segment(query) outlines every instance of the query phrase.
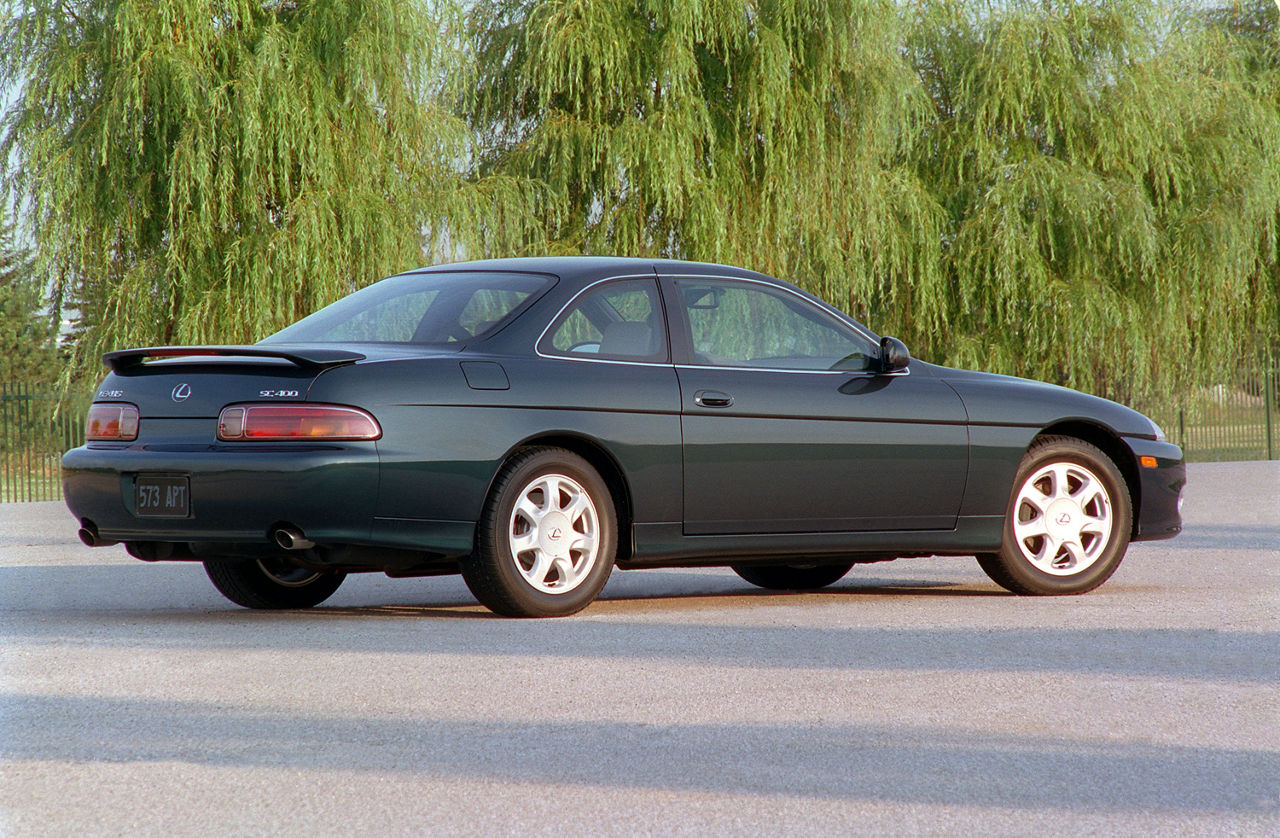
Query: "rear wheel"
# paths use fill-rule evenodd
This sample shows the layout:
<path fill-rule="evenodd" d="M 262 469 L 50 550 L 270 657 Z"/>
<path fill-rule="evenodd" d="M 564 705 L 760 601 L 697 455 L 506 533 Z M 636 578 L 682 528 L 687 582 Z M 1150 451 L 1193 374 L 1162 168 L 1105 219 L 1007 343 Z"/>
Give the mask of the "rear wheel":
<path fill-rule="evenodd" d="M 1128 487 L 1114 463 L 1097 447 L 1072 437 L 1050 436 L 1033 443 L 1019 467 L 1006 516 L 1001 551 L 977 556 L 978 562 L 992 580 L 1013 593 L 1033 595 L 1080 594 L 1097 588 L 1115 572 L 1124 556 L 1132 528 L 1132 504 Z"/>
<path fill-rule="evenodd" d="M 823 588 L 832 584 L 845 576 L 852 567 L 852 562 L 838 564 L 807 565 L 785 564 L 731 564 L 732 571 L 748 582 L 762 588 L 774 590 L 803 590 Z"/>
<path fill-rule="evenodd" d="M 255 560 L 210 559 L 204 562 L 206 572 L 213 584 L 223 595 L 236 604 L 253 609 L 296 609 L 312 607 L 324 601 L 335 592 L 345 579 L 345 574 L 338 572 L 321 572 L 305 568 L 281 558 L 266 558 Z"/>
<path fill-rule="evenodd" d="M 476 553 L 461 563 L 463 579 L 480 602 L 499 615 L 525 617 L 563 616 L 575 613 L 593 601 L 609 577 L 615 558 L 617 538 L 616 515 L 610 492 L 598 473 L 582 458 L 564 449 L 543 447 L 520 452 L 504 466 L 487 501 L 478 529 Z"/>

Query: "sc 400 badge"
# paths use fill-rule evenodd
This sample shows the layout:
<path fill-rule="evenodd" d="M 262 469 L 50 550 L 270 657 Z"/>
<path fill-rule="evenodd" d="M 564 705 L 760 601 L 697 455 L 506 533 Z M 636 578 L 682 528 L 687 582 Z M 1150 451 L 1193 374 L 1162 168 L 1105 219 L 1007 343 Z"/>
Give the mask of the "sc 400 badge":
<path fill-rule="evenodd" d="M 297 390 L 259 390 L 259 398 L 297 398 L 301 393 Z"/>

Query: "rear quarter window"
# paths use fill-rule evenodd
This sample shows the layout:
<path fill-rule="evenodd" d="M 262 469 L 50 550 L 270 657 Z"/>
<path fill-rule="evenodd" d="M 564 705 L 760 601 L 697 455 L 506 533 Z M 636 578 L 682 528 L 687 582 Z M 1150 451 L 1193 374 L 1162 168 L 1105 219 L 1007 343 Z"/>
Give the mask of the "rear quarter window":
<path fill-rule="evenodd" d="M 264 343 L 357 342 L 374 343 L 402 343 L 436 345 L 468 342 L 479 338 L 500 327 L 523 310 L 523 306 L 548 288 L 554 280 L 546 275 L 509 272 L 458 271 L 399 275 L 380 281 L 343 298 L 269 337 Z"/>

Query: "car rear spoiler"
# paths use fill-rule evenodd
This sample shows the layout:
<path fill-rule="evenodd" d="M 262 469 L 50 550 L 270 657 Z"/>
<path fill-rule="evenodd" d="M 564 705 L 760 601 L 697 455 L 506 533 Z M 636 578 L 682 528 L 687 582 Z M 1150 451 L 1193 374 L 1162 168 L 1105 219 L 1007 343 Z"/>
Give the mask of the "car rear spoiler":
<path fill-rule="evenodd" d="M 330 348 L 298 346 L 222 345 L 218 346 L 177 346 L 140 348 L 108 352 L 102 356 L 104 364 L 110 366 L 113 372 L 119 373 L 140 367 L 150 358 L 181 358 L 209 356 L 282 359 L 301 367 L 323 368 L 348 364 L 365 359 L 365 355 L 354 351 Z"/>

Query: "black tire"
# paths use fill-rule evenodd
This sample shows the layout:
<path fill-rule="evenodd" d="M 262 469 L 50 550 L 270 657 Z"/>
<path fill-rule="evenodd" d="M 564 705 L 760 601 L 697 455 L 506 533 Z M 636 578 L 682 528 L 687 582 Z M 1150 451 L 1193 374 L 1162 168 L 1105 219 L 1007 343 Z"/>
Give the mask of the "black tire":
<path fill-rule="evenodd" d="M 811 590 L 829 586 L 844 577 L 852 567 L 852 563 L 805 565 L 771 564 L 737 564 L 731 565 L 732 570 L 743 579 L 758 587 L 773 590 Z"/>
<path fill-rule="evenodd" d="M 978 564 L 991 579 L 1009 591 L 1023 595 L 1068 595 L 1085 593 L 1099 587 L 1115 572 L 1124 557 L 1132 531 L 1133 508 L 1130 490 L 1116 465 L 1098 448 L 1074 437 L 1046 436 L 1033 443 L 1018 468 L 1006 513 L 1001 551 L 977 555 Z M 1057 499 L 1049 498 L 1043 490 L 1049 489 Z M 1085 525 L 1097 531 L 1084 533 Z M 1049 513 L 1059 503 L 1060 512 Z M 1045 535 L 1033 534 L 1043 528 Z"/>
<path fill-rule="evenodd" d="M 476 551 L 460 563 L 464 582 L 480 602 L 499 615 L 515 617 L 567 616 L 583 609 L 595 599 L 611 573 L 616 556 L 617 520 L 612 496 L 602 478 L 583 458 L 560 448 L 536 447 L 519 452 L 503 466 L 488 497 L 478 526 Z"/>
<path fill-rule="evenodd" d="M 227 599 L 241 606 L 253 609 L 299 609 L 312 607 L 324 601 L 334 593 L 345 579 L 345 574 L 338 572 L 317 572 L 278 558 L 257 559 L 211 559 L 204 562 L 206 572 L 213 584 Z"/>

